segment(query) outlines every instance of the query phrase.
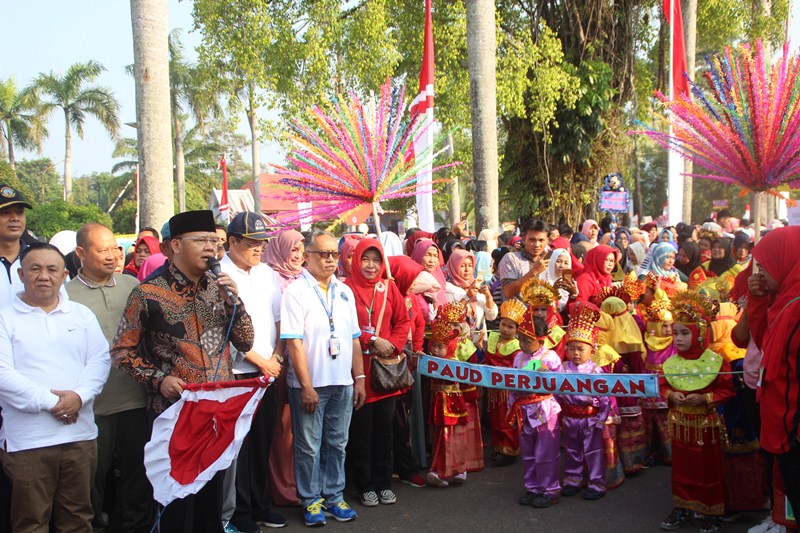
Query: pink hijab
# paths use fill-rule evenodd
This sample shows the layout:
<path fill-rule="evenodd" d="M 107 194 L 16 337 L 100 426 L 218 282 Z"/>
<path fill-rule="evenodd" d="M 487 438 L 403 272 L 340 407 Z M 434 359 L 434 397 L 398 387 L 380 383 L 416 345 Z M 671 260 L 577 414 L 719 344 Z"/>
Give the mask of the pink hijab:
<path fill-rule="evenodd" d="M 462 276 L 460 271 L 463 263 L 468 259 L 472 259 L 474 265 L 475 259 L 473 253 L 462 249 L 457 249 L 452 252 L 446 264 L 447 271 L 450 278 L 451 283 L 463 289 L 467 289 L 469 287 L 475 282 L 474 269 L 470 271 L 466 277 Z"/>
<path fill-rule="evenodd" d="M 288 261 L 289 256 L 292 249 L 297 243 L 304 240 L 303 234 L 290 228 L 281 232 L 276 236 L 268 241 L 262 253 L 261 261 L 266 263 L 278 274 L 282 277 L 294 279 L 302 273 L 302 267 L 298 268 L 293 267 Z"/>
<path fill-rule="evenodd" d="M 422 265 L 422 261 L 426 253 L 430 247 L 436 247 L 438 254 L 440 267 L 435 269 L 431 273 L 436 280 L 440 287 L 434 298 L 436 306 L 442 305 L 447 303 L 447 297 L 445 288 L 446 284 L 444 273 L 441 267 L 443 264 L 443 259 L 441 251 L 431 239 L 419 239 L 415 246 L 411 256 L 413 260 Z"/>
<path fill-rule="evenodd" d="M 583 224 L 581 228 L 581 233 L 586 236 L 593 245 L 597 245 L 597 240 L 596 236 L 594 239 L 589 238 L 588 230 L 593 226 L 596 226 L 599 231 L 599 226 L 596 221 L 591 219 L 587 219 Z"/>

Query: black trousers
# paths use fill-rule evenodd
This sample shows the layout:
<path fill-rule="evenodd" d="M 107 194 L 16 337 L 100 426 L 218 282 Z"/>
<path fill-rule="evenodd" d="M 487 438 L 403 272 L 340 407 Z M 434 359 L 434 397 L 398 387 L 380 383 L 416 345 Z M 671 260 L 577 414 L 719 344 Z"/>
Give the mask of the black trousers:
<path fill-rule="evenodd" d="M 779 472 L 783 482 L 786 495 L 796 516 L 800 515 L 800 444 L 795 443 L 795 445 L 788 453 L 775 455 Z M 790 436 L 790 440 L 796 437 Z"/>
<path fill-rule="evenodd" d="M 108 474 L 113 465 L 115 455 L 120 473 L 120 479 L 115 491 L 121 512 L 123 531 L 131 533 L 148 533 L 152 527 L 154 506 L 151 487 L 146 475 L 144 465 L 144 447 L 150 437 L 150 426 L 145 408 L 128 410 L 110 415 L 95 416 L 95 422 L 98 428 L 97 447 L 97 469 L 93 483 L 91 497 L 95 518 L 99 517 L 104 507 Z"/>
<path fill-rule="evenodd" d="M 223 491 L 223 483 L 224 471 L 220 471 L 197 493 L 174 501 L 166 507 L 160 521 L 160 533 L 223 533 L 223 528 L 221 518 Z"/>
<path fill-rule="evenodd" d="M 350 428 L 350 445 L 353 455 L 353 463 L 355 474 L 355 480 L 357 491 L 361 493 L 373 490 L 379 491 L 391 488 L 391 479 L 393 463 L 393 422 L 396 397 L 391 397 L 366 404 L 353 413 Z"/>
<path fill-rule="evenodd" d="M 394 471 L 402 479 L 407 479 L 411 476 L 417 474 L 419 470 L 419 466 L 412 450 L 411 443 L 411 435 L 410 412 L 412 400 L 411 395 L 410 390 L 396 398 L 393 420 L 393 457 Z"/>
<path fill-rule="evenodd" d="M 271 508 L 271 502 L 269 494 L 269 474 L 268 463 L 275 424 L 277 408 L 275 385 L 268 387 L 254 415 L 250 430 L 243 443 L 238 455 L 236 465 L 236 508 L 232 521 L 235 525 L 238 517 L 247 516 L 256 521 L 264 519 Z M 248 379 L 248 376 L 257 377 L 261 374 L 248 375 L 237 375 L 237 379 Z"/>

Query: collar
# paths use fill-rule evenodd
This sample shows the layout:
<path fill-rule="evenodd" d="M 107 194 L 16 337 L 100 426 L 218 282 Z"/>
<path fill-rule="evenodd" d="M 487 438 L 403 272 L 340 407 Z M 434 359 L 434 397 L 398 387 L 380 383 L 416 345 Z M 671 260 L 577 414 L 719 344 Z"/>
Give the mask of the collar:
<path fill-rule="evenodd" d="M 31 306 L 22 300 L 21 296 L 24 291 L 16 293 L 12 300 L 12 304 L 16 310 L 22 313 L 32 313 L 38 310 L 44 313 L 44 310 L 37 306 Z M 61 293 L 59 291 L 58 298 L 58 303 L 56 307 L 47 314 L 52 314 L 58 312 L 65 313 L 69 311 L 69 300 L 62 297 Z"/>
<path fill-rule="evenodd" d="M 106 284 L 101 285 L 85 277 L 82 272 L 82 267 L 78 272 L 76 279 L 81 283 L 87 287 L 91 289 L 96 289 L 104 287 L 116 287 L 117 283 L 114 273 Z"/>
<path fill-rule="evenodd" d="M 306 278 L 309 283 L 313 286 L 321 284 L 308 270 L 304 268 L 303 271 L 302 276 Z M 328 288 L 329 288 L 339 283 L 338 278 L 333 273 L 328 281 Z"/>

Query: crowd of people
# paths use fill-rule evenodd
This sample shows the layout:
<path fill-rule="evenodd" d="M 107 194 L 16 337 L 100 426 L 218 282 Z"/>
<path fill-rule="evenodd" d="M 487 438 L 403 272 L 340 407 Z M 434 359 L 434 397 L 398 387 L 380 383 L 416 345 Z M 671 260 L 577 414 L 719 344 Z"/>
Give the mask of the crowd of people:
<path fill-rule="evenodd" d="M 149 531 L 157 519 L 162 531 L 254 532 L 288 523 L 272 506 L 300 505 L 306 526 L 322 526 L 328 518 L 346 522 L 358 517 L 345 498 L 348 486 L 364 509 L 397 503 L 393 482 L 444 489 L 483 469 L 486 456 L 497 468 L 523 462 L 521 505 L 544 509 L 577 494 L 592 502 L 659 462 L 672 465 L 673 510 L 659 525 L 671 531 L 698 519 L 701 532 L 714 532 L 740 512 L 773 509 L 757 530 L 777 532 L 796 527 L 786 508 L 800 509 L 800 373 L 800 270 L 795 259 L 800 229 L 772 223 L 755 245 L 751 227 L 723 212 L 701 225 L 616 227 L 613 217 L 583 221 L 578 231 L 532 219 L 504 233 L 489 229 L 470 236 L 461 224 L 432 233 L 412 228 L 402 237 L 389 231 L 352 231 L 338 238 L 324 231 L 273 230 L 259 213 L 239 212 L 227 227 L 217 225 L 210 210 L 176 214 L 159 230 L 144 228 L 126 258 L 111 230 L 93 222 L 77 231 L 75 249 L 65 257 L 57 247 L 27 238 L 24 211 L 33 207 L 13 188 L 0 185 L 0 258 L 8 275 L 0 275 L 0 399 L 3 415 L 0 488 L 0 521 L 18 531 L 103 531 L 114 513 L 123 531 Z M 273 377 L 235 461 L 198 491 L 158 510 L 144 468 L 143 450 L 154 420 L 179 398 L 186 384 L 259 378 Z M 660 396 L 641 398 L 586 394 L 558 395 L 489 388 L 421 376 L 416 364 L 421 355 L 532 372 L 657 374 Z M 220 274 L 209 271 L 209 259 L 220 260 Z"/>

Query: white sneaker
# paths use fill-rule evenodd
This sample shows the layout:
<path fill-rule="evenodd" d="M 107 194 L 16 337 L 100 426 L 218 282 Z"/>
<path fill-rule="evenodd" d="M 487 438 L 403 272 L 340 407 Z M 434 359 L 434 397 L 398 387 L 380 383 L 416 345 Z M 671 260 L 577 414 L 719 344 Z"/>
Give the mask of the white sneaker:
<path fill-rule="evenodd" d="M 765 533 L 787 533 L 787 530 L 785 526 L 777 524 L 776 524 Z"/>
<path fill-rule="evenodd" d="M 436 472 L 431 471 L 427 473 L 426 480 L 428 485 L 441 488 L 449 487 L 449 483 L 445 480 L 441 479 Z"/>
<path fill-rule="evenodd" d="M 379 499 L 377 493 L 374 491 L 367 491 L 360 494 L 360 500 L 361 504 L 367 507 L 373 507 L 379 505 Z"/>
<path fill-rule="evenodd" d="M 391 489 L 380 490 L 379 496 L 379 500 L 381 504 L 387 505 L 396 503 L 397 499 L 395 494 Z"/>
<path fill-rule="evenodd" d="M 759 525 L 754 526 L 748 530 L 748 533 L 766 533 L 776 525 L 773 521 L 770 515 L 767 515 L 762 521 Z"/>
<path fill-rule="evenodd" d="M 467 472 L 465 471 L 464 473 L 458 474 L 453 477 L 453 482 L 456 483 L 462 483 L 466 481 L 467 479 Z"/>

